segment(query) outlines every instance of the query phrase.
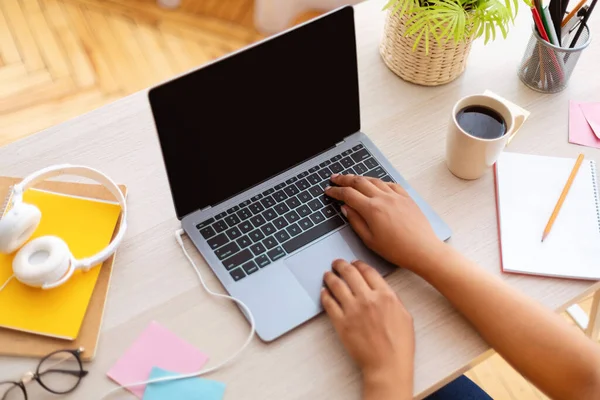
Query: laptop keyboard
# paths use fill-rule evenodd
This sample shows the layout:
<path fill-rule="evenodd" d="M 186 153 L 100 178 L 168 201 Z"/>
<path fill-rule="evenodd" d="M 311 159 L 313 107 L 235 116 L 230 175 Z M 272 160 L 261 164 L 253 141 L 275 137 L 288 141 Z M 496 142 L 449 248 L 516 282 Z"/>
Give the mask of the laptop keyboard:
<path fill-rule="evenodd" d="M 381 179 L 387 182 L 394 181 L 361 143 L 351 149 L 337 155 L 221 213 L 196 225 L 198 230 L 235 281 L 239 280 L 307 245 L 326 234 L 347 224 L 347 221 L 340 212 L 340 203 L 324 194 L 324 188 L 330 184 L 330 176 L 334 173 L 362 175 Z"/>

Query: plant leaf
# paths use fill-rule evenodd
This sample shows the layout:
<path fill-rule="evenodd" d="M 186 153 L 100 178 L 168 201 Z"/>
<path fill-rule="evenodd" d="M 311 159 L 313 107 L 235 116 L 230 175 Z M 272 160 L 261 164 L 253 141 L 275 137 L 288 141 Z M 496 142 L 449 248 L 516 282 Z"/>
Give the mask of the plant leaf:
<path fill-rule="evenodd" d="M 403 5 L 403 3 L 407 3 L 404 1 L 396 1 L 392 8 L 391 9 L 390 13 L 394 14 L 398 13 L 398 11 Z M 400 17 L 403 15 L 399 15 Z"/>
<path fill-rule="evenodd" d="M 408 3 L 408 1 L 397 1 L 391 11 L 393 14 L 398 13 L 398 16 L 401 17 L 404 15 L 403 11 Z"/>
<path fill-rule="evenodd" d="M 500 24 L 498 26 L 501 31 L 503 38 L 506 39 L 508 31 L 506 26 L 502 23 L 498 23 Z"/>
<path fill-rule="evenodd" d="M 389 9 L 393 12 L 397 12 L 400 17 L 408 15 L 405 30 L 405 36 L 415 38 L 414 49 L 423 41 L 427 52 L 432 44 L 431 39 L 435 40 L 438 45 L 442 45 L 452 39 L 457 43 L 464 41 L 468 38 L 473 38 L 483 37 L 486 44 L 491 40 L 495 40 L 499 29 L 501 36 L 507 38 L 510 23 L 514 23 L 514 19 L 517 13 L 519 0 L 388 0 L 384 8 Z M 527 3 L 533 0 L 523 0 Z"/>
<path fill-rule="evenodd" d="M 402 4 L 402 7 L 399 12 L 399 16 L 401 17 L 405 15 L 406 13 L 415 8 L 418 4 L 418 0 L 401 0 Z"/>
<path fill-rule="evenodd" d="M 406 36 L 412 36 L 423 29 L 427 22 L 427 18 L 422 18 L 409 25 L 405 32 Z"/>
<path fill-rule="evenodd" d="M 424 32 L 424 28 L 423 30 L 421 30 L 419 34 L 415 40 L 412 50 L 413 51 L 415 51 L 418 46 L 419 43 Z M 426 55 L 427 53 L 427 48 L 426 50 Z"/>
<path fill-rule="evenodd" d="M 390 0 L 383 6 L 383 10 L 385 10 L 391 7 L 391 6 L 396 4 L 399 3 L 399 0 Z"/>
<path fill-rule="evenodd" d="M 433 33 L 436 40 L 440 46 L 446 43 L 450 38 L 448 35 L 452 28 L 451 21 L 447 18 L 440 18 L 433 28 Z"/>

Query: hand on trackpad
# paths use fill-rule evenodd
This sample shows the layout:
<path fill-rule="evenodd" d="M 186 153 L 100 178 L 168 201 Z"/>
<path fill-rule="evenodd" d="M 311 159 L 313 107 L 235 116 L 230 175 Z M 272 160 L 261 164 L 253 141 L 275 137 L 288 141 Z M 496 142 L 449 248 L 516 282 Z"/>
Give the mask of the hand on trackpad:
<path fill-rule="evenodd" d="M 343 259 L 349 261 L 355 260 L 357 258 L 346 240 L 340 233 L 340 231 L 313 245 L 285 261 L 286 264 L 315 303 L 320 306 L 320 292 L 323 285 L 323 276 L 326 271 L 330 271 L 332 267 L 332 262 L 337 259 Z M 343 231 L 349 228 L 344 228 Z"/>

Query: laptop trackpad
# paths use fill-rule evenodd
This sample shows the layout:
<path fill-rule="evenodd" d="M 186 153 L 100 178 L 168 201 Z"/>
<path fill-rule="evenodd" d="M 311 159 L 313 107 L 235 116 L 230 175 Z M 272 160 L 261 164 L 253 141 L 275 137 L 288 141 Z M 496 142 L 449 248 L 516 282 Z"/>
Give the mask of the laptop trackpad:
<path fill-rule="evenodd" d="M 349 262 L 357 258 L 340 232 L 340 230 L 334 234 L 287 259 L 285 263 L 303 287 L 308 293 L 311 299 L 320 305 L 320 291 L 323 286 L 323 276 L 326 271 L 331 270 L 332 262 L 337 259 L 343 259 Z M 351 228 L 347 227 L 342 230 Z"/>

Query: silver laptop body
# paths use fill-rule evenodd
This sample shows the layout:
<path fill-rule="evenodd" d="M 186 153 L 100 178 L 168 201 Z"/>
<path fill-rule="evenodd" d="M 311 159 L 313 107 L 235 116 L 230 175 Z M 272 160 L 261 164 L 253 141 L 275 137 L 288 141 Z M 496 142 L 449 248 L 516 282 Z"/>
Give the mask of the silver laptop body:
<path fill-rule="evenodd" d="M 339 204 L 323 196 L 322 191 L 330 172 L 349 173 L 373 176 L 396 182 L 404 187 L 424 212 L 441 240 L 450 238 L 450 229 L 431 208 L 410 186 L 366 135 L 360 131 L 352 132 L 327 148 L 247 189 L 225 198 L 215 200 L 214 204 L 183 214 L 176 193 L 177 178 L 174 173 L 180 174 L 177 158 L 185 151 L 185 137 L 175 152 L 169 142 L 174 132 L 185 131 L 183 127 L 177 129 L 178 121 L 168 121 L 176 112 L 174 108 L 169 111 L 165 95 L 159 90 L 151 90 L 150 97 L 176 208 L 184 229 L 228 293 L 246 303 L 254 315 L 258 336 L 265 341 L 271 341 L 321 313 L 320 296 L 323 276 L 335 259 L 355 260 L 360 259 L 373 266 L 384 276 L 396 268 L 365 247 L 339 211 Z M 325 30 L 331 25 L 336 32 L 343 26 L 354 29 L 353 11 L 352 7 L 344 7 L 322 17 L 225 57 L 229 64 L 235 64 L 236 58 L 249 49 L 259 48 L 272 41 L 284 41 L 288 35 L 296 35 L 294 40 L 301 40 L 305 30 L 310 37 L 311 24 L 321 24 Z M 189 178 L 201 183 L 207 171 L 189 171 Z M 244 165 L 235 166 L 235 162 L 225 158 L 219 165 L 231 163 L 243 173 Z M 275 143 L 269 151 L 278 151 L 285 142 Z M 204 66 L 190 74 L 203 74 Z M 354 36 L 347 38 L 355 46 Z M 172 83 L 168 82 L 161 86 L 167 87 Z M 300 112 L 302 118 L 310 118 Z"/>

